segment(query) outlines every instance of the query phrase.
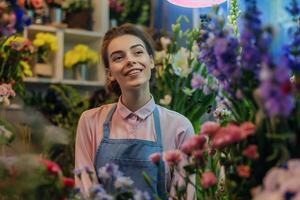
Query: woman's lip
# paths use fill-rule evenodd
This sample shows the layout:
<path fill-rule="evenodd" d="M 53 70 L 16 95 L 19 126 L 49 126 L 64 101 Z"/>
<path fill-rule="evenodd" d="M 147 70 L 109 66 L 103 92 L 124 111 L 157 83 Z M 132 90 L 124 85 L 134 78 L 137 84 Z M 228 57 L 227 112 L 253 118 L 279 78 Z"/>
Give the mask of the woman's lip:
<path fill-rule="evenodd" d="M 125 76 L 129 76 L 138 74 L 142 72 L 144 70 L 142 69 L 135 69 L 128 71 L 125 75 Z"/>

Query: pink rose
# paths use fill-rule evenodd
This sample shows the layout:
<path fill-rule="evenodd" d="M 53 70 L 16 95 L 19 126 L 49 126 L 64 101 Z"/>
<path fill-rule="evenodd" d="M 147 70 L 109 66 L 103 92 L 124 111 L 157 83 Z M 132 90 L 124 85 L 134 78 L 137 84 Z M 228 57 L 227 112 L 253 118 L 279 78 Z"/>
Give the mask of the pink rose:
<path fill-rule="evenodd" d="M 165 161 L 166 161 L 169 166 L 177 165 L 182 159 L 182 155 L 181 151 L 177 150 L 169 150 L 171 151 L 164 152 L 163 157 Z"/>
<path fill-rule="evenodd" d="M 206 189 L 216 184 L 217 183 L 217 179 L 214 173 L 209 171 L 208 172 L 204 172 L 202 175 L 201 180 L 201 184 L 202 188 Z"/>
<path fill-rule="evenodd" d="M 230 124 L 226 126 L 226 129 L 228 130 L 226 130 L 230 136 L 230 141 L 228 142 L 233 143 L 238 142 L 242 140 L 243 140 L 242 134 L 242 130 L 239 126 L 232 124 Z"/>
<path fill-rule="evenodd" d="M 207 121 L 209 122 L 206 122 L 202 125 L 201 130 L 201 134 L 204 134 L 210 136 L 208 137 L 213 137 L 217 132 L 219 130 L 220 126 L 218 123 L 211 121 Z"/>
<path fill-rule="evenodd" d="M 244 139 L 251 135 L 253 135 L 256 131 L 256 126 L 251 122 L 245 122 L 241 124 L 240 127 L 242 130 L 242 136 Z"/>
<path fill-rule="evenodd" d="M 237 172 L 240 177 L 243 177 L 248 178 L 250 175 L 250 167 L 246 165 L 240 165 L 236 167 Z"/>
<path fill-rule="evenodd" d="M 192 152 L 196 150 L 202 149 L 207 140 L 205 136 L 203 135 L 196 135 L 194 136 L 193 136 L 187 140 L 187 141 L 182 144 L 181 149 L 182 152 L 188 155 L 191 155 Z"/>
<path fill-rule="evenodd" d="M 151 154 L 149 157 L 149 158 L 152 162 L 153 163 L 157 165 L 158 165 L 160 161 L 161 155 L 159 152 L 158 152 Z"/>
<path fill-rule="evenodd" d="M 252 160 L 257 160 L 259 158 L 259 154 L 257 150 L 257 145 L 250 145 L 243 151 L 243 155 Z"/>

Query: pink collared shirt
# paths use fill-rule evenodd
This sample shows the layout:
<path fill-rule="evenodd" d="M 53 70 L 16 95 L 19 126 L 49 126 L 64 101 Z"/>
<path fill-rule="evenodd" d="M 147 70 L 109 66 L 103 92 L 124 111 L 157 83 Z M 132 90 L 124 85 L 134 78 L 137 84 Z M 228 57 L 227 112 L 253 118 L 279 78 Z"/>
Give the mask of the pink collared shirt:
<path fill-rule="evenodd" d="M 110 126 L 110 138 L 117 139 L 126 139 L 130 138 L 154 141 L 156 138 L 153 112 L 156 106 L 158 107 L 162 136 L 163 151 L 166 151 L 174 149 L 180 149 L 182 143 L 195 134 L 191 123 L 187 118 L 180 114 L 155 104 L 153 97 L 146 105 L 145 105 L 135 112 L 133 112 L 123 105 L 120 97 L 117 106 L 116 111 L 114 112 Z M 103 136 L 103 124 L 109 111 L 112 109 L 113 104 L 109 104 L 100 107 L 85 111 L 81 116 L 78 123 L 75 148 L 75 169 L 81 169 L 88 167 L 92 170 L 94 170 L 94 159 L 98 148 Z M 76 186 L 79 187 L 84 194 L 88 194 L 88 190 L 92 184 L 87 175 L 83 173 L 80 181 L 76 176 L 75 178 Z M 183 181 L 178 174 L 173 175 L 172 176 L 168 167 L 166 167 L 166 179 L 167 189 L 170 190 L 172 185 L 179 181 L 179 182 Z M 188 199 L 192 199 L 194 195 L 193 189 L 188 189 L 190 190 Z"/>

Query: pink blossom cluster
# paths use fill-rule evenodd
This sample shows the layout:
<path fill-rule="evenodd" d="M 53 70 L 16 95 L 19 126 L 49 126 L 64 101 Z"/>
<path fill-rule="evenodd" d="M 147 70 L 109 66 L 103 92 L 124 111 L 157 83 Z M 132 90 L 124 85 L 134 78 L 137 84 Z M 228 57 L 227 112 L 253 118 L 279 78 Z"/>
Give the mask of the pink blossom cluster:
<path fill-rule="evenodd" d="M 9 98 L 10 97 L 12 96 L 13 98 L 16 94 L 15 92 L 12 88 L 11 84 L 2 83 L 2 85 L 0 82 L 0 103 L 2 103 L 2 102 L 7 105 L 10 103 Z"/>
<path fill-rule="evenodd" d="M 224 148 L 225 147 L 231 144 L 239 142 L 244 140 L 248 137 L 254 134 L 256 130 L 256 128 L 254 124 L 250 122 L 245 122 L 240 125 L 240 126 L 233 124 L 228 124 L 228 125 L 224 127 L 220 127 L 219 123 L 209 121 L 203 124 L 201 130 L 201 134 L 207 135 L 210 139 L 212 142 L 212 147 L 218 149 Z"/>

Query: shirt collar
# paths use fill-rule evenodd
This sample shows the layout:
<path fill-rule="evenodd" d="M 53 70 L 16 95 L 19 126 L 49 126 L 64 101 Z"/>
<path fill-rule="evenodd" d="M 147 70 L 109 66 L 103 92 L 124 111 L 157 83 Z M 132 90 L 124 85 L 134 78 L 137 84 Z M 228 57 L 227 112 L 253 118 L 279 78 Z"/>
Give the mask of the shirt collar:
<path fill-rule="evenodd" d="M 133 114 L 137 116 L 141 119 L 143 120 L 147 118 L 154 110 L 156 105 L 153 97 L 151 95 L 151 99 L 142 107 L 138 110 L 134 112 L 130 111 L 122 102 L 120 96 L 119 98 L 116 109 L 117 111 L 123 119 L 129 118 L 128 117 Z"/>

